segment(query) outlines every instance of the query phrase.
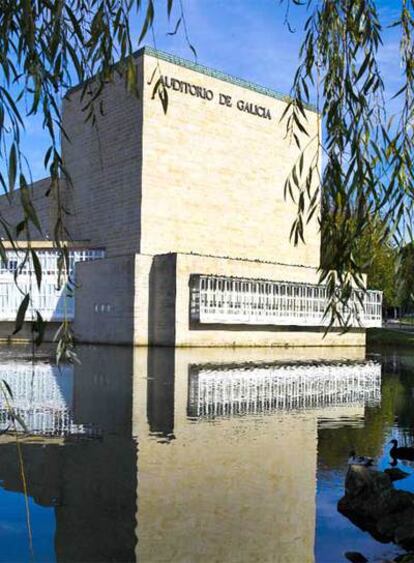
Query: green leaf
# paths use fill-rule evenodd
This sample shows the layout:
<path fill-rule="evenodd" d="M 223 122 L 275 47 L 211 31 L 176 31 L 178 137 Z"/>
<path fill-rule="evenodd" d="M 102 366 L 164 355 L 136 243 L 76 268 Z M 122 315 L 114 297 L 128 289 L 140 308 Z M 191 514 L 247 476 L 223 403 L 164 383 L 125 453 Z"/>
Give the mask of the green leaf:
<path fill-rule="evenodd" d="M 10 424 L 8 427 L 7 425 L 7 428 L 0 430 L 0 435 L 3 435 L 8 434 L 6 433 L 10 430 L 11 426 Z"/>
<path fill-rule="evenodd" d="M 370 53 L 368 53 L 365 58 L 361 66 L 357 75 L 356 80 L 357 81 L 362 77 L 366 70 L 370 62 L 371 58 Z"/>
<path fill-rule="evenodd" d="M 7 381 L 3 379 L 2 378 L 1 382 L 5 388 L 7 392 L 11 399 L 13 399 L 13 394 L 12 390 L 9 385 Z"/>
<path fill-rule="evenodd" d="M 8 170 L 9 182 L 9 192 L 13 192 L 15 187 L 17 168 L 17 157 L 16 144 L 13 142 L 10 149 L 9 156 Z"/>
<path fill-rule="evenodd" d="M 161 77 L 157 80 L 157 81 L 154 86 L 152 95 L 152 99 L 154 99 L 155 95 L 157 94 L 160 99 L 164 113 L 165 114 L 167 113 L 168 107 L 169 98 L 168 97 L 168 92 Z"/>
<path fill-rule="evenodd" d="M 74 47 L 69 41 L 67 44 L 67 48 L 71 59 L 76 71 L 79 82 L 83 81 L 84 79 L 84 67 L 82 64 Z"/>
<path fill-rule="evenodd" d="M 182 17 L 180 17 L 177 22 L 175 27 L 174 31 L 170 32 L 167 33 L 168 36 L 173 36 L 177 34 L 179 28 L 182 21 Z"/>
<path fill-rule="evenodd" d="M 29 433 L 28 427 L 27 426 L 21 415 L 18 413 L 13 409 L 10 413 L 9 412 L 11 418 L 19 423 L 25 433 Z"/>
<path fill-rule="evenodd" d="M 39 292 L 41 288 L 42 276 L 42 270 L 40 262 L 36 251 L 32 248 L 31 247 L 30 251 L 33 264 L 34 268 L 35 275 Z"/>
<path fill-rule="evenodd" d="M 188 43 L 188 45 L 194 56 L 195 60 L 195 62 L 197 62 L 197 58 L 198 59 L 196 50 L 192 44 L 190 43 Z"/>
<path fill-rule="evenodd" d="M 37 333 L 37 337 L 35 339 L 35 346 L 39 346 L 43 343 L 46 326 L 46 323 L 43 318 L 39 311 L 36 311 L 36 320 L 33 324 L 33 332 Z"/>
<path fill-rule="evenodd" d="M 27 221 L 25 220 L 24 220 L 20 222 L 16 225 L 16 237 L 18 238 L 20 234 L 24 231 L 27 225 Z"/>
<path fill-rule="evenodd" d="M 0 87 L 0 95 L 4 96 L 5 97 L 8 104 L 9 104 L 12 115 L 15 118 L 22 128 L 24 128 L 24 125 L 23 120 L 18 109 L 15 101 L 10 93 L 6 89 L 1 86 Z M 11 117 L 10 112 L 9 115 Z M 16 98 L 18 97 L 17 95 Z"/>
<path fill-rule="evenodd" d="M 301 132 L 307 136 L 309 136 L 309 134 L 300 121 L 300 120 L 296 113 L 293 114 L 293 118 L 294 120 L 296 125 Z"/>
<path fill-rule="evenodd" d="M 21 184 L 20 193 L 22 206 L 25 214 L 25 218 L 31 221 L 36 227 L 40 233 L 43 232 L 35 209 L 32 203 L 28 187 L 25 180 L 23 176 L 21 176 Z"/>
<path fill-rule="evenodd" d="M 15 323 L 15 328 L 13 332 L 13 335 L 18 333 L 22 328 L 30 301 L 30 295 L 28 292 L 23 299 L 19 307 L 16 318 Z"/>
<path fill-rule="evenodd" d="M 154 16 L 154 9 L 153 0 L 148 0 L 148 4 L 145 21 L 139 37 L 138 44 L 141 44 L 142 41 L 146 35 L 149 27 L 151 27 L 153 22 Z"/>
<path fill-rule="evenodd" d="M 137 83 L 137 79 L 136 66 L 132 56 L 128 58 L 126 74 L 127 90 L 131 93 L 138 95 Z"/>

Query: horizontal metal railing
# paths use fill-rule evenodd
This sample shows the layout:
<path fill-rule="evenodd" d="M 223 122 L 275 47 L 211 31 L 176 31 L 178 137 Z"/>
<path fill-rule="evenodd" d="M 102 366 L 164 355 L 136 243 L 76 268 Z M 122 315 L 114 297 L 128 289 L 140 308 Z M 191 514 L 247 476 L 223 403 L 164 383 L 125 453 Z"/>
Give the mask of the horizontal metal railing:
<path fill-rule="evenodd" d="M 322 285 L 238 278 L 209 275 L 192 275 L 191 280 L 191 320 L 203 323 L 265 325 L 324 326 L 329 325 L 330 317 L 326 314 L 328 299 L 326 287 Z M 342 317 L 348 326 L 361 327 L 370 327 L 381 326 L 382 318 L 382 292 L 369 290 L 365 291 L 355 290 L 346 306 L 342 306 Z"/>
<path fill-rule="evenodd" d="M 0 321 L 14 321 L 19 307 L 25 295 L 30 293 L 30 302 L 26 316 L 26 320 L 31 320 L 38 310 L 44 320 L 50 321 L 73 320 L 75 309 L 75 299 L 72 291 L 66 286 L 58 287 L 59 268 L 58 261 L 59 253 L 55 250 L 36 250 L 41 267 L 42 275 L 40 290 L 38 287 L 33 263 L 30 255 L 26 261 L 24 251 L 6 251 L 7 261 L 0 260 Z M 69 252 L 69 274 L 73 279 L 75 272 L 75 266 L 77 262 L 95 260 L 104 257 L 104 250 L 73 250 Z"/>

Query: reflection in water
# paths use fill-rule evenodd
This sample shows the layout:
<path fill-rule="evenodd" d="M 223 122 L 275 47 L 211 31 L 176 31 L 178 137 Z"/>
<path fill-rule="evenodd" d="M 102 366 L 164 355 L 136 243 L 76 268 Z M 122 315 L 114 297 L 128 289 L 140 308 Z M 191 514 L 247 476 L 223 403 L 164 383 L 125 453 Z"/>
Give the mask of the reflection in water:
<path fill-rule="evenodd" d="M 56 525 L 50 530 L 38 529 L 34 515 L 33 520 L 35 557 L 37 561 L 132 561 L 135 557 L 135 545 L 137 469 L 137 457 L 136 444 L 131 435 L 132 373 L 131 355 L 121 349 L 112 354 L 110 349 L 84 348 L 81 352 L 82 365 L 62 371 L 45 369 L 40 364 L 33 375 L 31 363 L 19 362 L 19 374 L 26 371 L 28 385 L 19 387 L 16 400 L 23 414 L 28 413 L 33 430 L 39 431 L 39 420 L 30 414 L 45 410 L 45 440 L 23 444 L 23 456 L 29 494 L 37 503 L 54 511 Z M 27 542 L 16 545 L 14 527 L 9 523 L 15 511 L 14 505 L 18 500 L 15 496 L 5 499 L 0 509 L 0 527 L 2 538 L 0 561 L 25 561 L 30 559 Z M 0 436 L 0 481 L 4 491 L 23 492 L 15 444 L 8 436 Z M 90 426 L 101 429 L 104 434 L 100 440 L 83 439 L 78 429 Z M 21 504 L 20 517 L 13 526 L 25 529 L 25 504 Z M 69 413 L 70 425 L 64 427 L 54 424 L 54 417 L 61 421 L 63 413 Z M 54 394 L 54 403 L 49 402 L 42 386 L 46 381 Z M 77 436 L 70 435 L 70 429 L 75 427 Z M 21 393 L 23 388 L 28 392 L 25 398 Z"/>
<path fill-rule="evenodd" d="M 344 550 L 360 551 L 370 560 L 392 560 L 401 550 L 392 544 L 382 544 L 375 541 L 366 533 L 362 533 L 336 511 L 338 499 L 343 496 L 345 472 L 343 463 L 345 452 L 354 449 L 358 452 L 379 458 L 378 466 L 381 470 L 390 467 L 389 442 L 392 437 L 405 436 L 406 443 L 412 443 L 412 434 L 414 426 L 414 402 L 411 390 L 414 383 L 414 355 L 401 349 L 396 352 L 390 352 L 381 349 L 381 360 L 383 367 L 381 394 L 381 407 L 369 408 L 365 410 L 363 426 L 351 428 L 342 426 L 335 429 L 323 428 L 318 431 L 318 485 L 317 510 L 316 561 L 321 562 L 341 561 Z M 398 463 L 399 468 L 409 472 L 411 476 L 394 484 L 396 488 L 414 491 L 414 471 L 403 463 Z"/>
<path fill-rule="evenodd" d="M 89 424 L 76 424 L 73 419 L 73 365 L 62 366 L 59 368 L 48 363 L 37 363 L 33 364 L 28 362 L 8 361 L 0 365 L 0 380 L 6 383 L 13 394 L 13 410 L 25 423 L 28 430 L 31 434 L 40 434 L 45 436 L 96 435 L 96 430 Z M 7 406 L 4 401 L 0 406 L 0 431 L 10 427 L 10 418 Z"/>
<path fill-rule="evenodd" d="M 338 417 L 337 406 L 341 406 L 340 416 L 362 419 L 365 401 L 379 404 L 381 368 L 375 363 L 337 364 L 328 363 L 336 354 L 326 350 L 323 364 L 285 364 L 291 357 L 287 351 L 235 350 L 177 350 L 164 352 L 164 362 L 158 364 L 158 374 L 149 373 L 148 392 L 154 396 L 154 382 L 158 379 L 163 400 L 170 424 L 164 426 L 163 439 L 173 434 L 177 440 L 166 445 L 159 444 L 159 435 L 149 440 L 144 438 L 146 425 L 152 431 L 160 419 L 160 404 L 148 401 L 147 421 L 137 404 L 135 421 L 140 435 L 138 495 L 138 533 L 137 558 L 141 561 L 279 561 L 284 562 L 313 561 L 315 510 L 318 417 L 323 413 L 326 419 Z M 137 379 L 136 396 L 141 397 L 145 392 L 145 386 Z M 303 350 L 302 358 L 310 361 L 315 352 Z M 325 402 L 317 397 L 317 388 L 324 392 Z M 174 392 L 167 391 L 174 380 Z M 165 405 L 166 397 L 174 404 Z M 149 350 L 149 354 L 157 354 L 157 350 Z"/>
<path fill-rule="evenodd" d="M 305 562 L 314 560 L 318 435 L 331 432 L 330 445 L 339 431 L 358 432 L 370 413 L 383 412 L 383 396 L 380 403 L 381 369 L 378 363 L 363 361 L 361 350 L 306 349 L 293 351 L 302 363 L 292 363 L 292 351 L 272 349 L 218 350 L 94 347 L 82 347 L 79 351 L 81 364 L 60 372 L 45 364 L 39 364 L 32 375 L 32 365 L 17 361 L 10 362 L 24 373 L 16 399 L 23 416 L 30 418 L 33 431 L 46 437 L 42 444 L 26 443 L 23 448 L 30 496 L 55 512 L 56 531 L 47 548 L 34 537 L 37 560 L 82 561 L 188 561 Z M 22 491 L 14 444 L 5 436 L 0 437 L 0 483 L 5 491 Z M 0 550 L 3 560 L 7 558 L 7 543 L 14 541 L 7 535 Z M 347 441 L 339 455 L 342 465 L 350 448 Z M 386 431 L 386 424 L 378 430 L 377 450 Z M 45 424 L 30 414 L 46 412 Z M 53 390 L 53 401 L 41 392 L 42 388 Z M 0 525 L 8 516 L 0 510 Z M 100 438 L 91 441 L 92 429 Z"/>
<path fill-rule="evenodd" d="M 174 374 L 175 348 L 167 347 L 165 348 L 150 348 L 148 352 L 147 373 L 147 407 L 149 427 L 150 433 L 170 440 L 174 438 L 173 430 L 174 428 L 174 393 L 175 389 L 174 384 L 175 379 Z"/>
<path fill-rule="evenodd" d="M 257 365 L 233 366 L 228 368 L 224 366 L 206 367 L 190 367 L 188 401 L 188 416 L 215 416 L 241 414 L 263 414 L 279 410 L 298 410 L 343 405 L 374 405 L 380 403 L 381 366 L 372 362 L 352 364 L 323 364 Z"/>

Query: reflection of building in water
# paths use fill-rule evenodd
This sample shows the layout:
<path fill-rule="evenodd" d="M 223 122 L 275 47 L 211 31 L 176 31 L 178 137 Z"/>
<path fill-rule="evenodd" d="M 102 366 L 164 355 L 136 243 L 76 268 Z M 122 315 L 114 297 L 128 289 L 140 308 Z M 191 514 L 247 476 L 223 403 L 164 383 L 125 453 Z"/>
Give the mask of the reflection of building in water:
<path fill-rule="evenodd" d="M 125 348 L 102 347 L 98 348 L 79 348 L 80 364 L 64 370 L 62 379 L 56 368 L 43 364 L 36 365 L 33 378 L 31 364 L 17 361 L 9 364 L 16 367 L 14 374 L 15 379 L 9 378 L 10 385 L 17 389 L 16 400 L 24 413 L 44 410 L 45 432 L 36 417 L 30 429 L 47 436 L 42 442 L 38 437 L 34 443 L 21 441 L 29 495 L 39 504 L 49 508 L 55 512 L 56 528 L 50 531 L 57 562 L 73 562 L 134 561 L 136 537 L 137 446 L 131 435 L 132 373 L 132 351 Z M 23 493 L 16 453 L 16 445 L 6 436 L 0 436 L 0 482 L 3 490 Z M 102 428 L 102 436 L 95 440 L 85 431 L 89 428 Z M 57 420 L 62 420 L 65 411 L 69 412 L 69 426 L 50 425 Z M 58 439 L 50 436 L 50 428 L 55 432 L 66 432 L 65 436 Z M 74 429 L 84 431 L 74 439 L 67 434 Z M 0 378 L 11 373 L 9 369 L 1 374 Z"/>
<path fill-rule="evenodd" d="M 92 425 L 103 430 L 101 440 L 71 440 L 67 437 L 59 438 L 60 447 L 52 437 L 42 445 L 26 443 L 23 448 L 29 493 L 39 504 L 53 508 L 56 517 L 55 548 L 58 561 L 131 561 L 136 558 L 141 563 L 158 561 L 185 562 L 263 562 L 304 563 L 313 561 L 318 421 L 321 416 L 337 420 L 336 410 L 329 405 L 297 410 L 275 407 L 264 416 L 226 416 L 210 420 L 203 416 L 188 418 L 189 376 L 197 365 L 198 374 L 213 372 L 223 379 L 232 372 L 249 376 L 251 397 L 257 391 L 261 370 L 272 369 L 292 360 L 291 351 L 282 349 L 237 349 L 111 348 L 101 347 L 79 349 L 81 364 L 73 366 L 73 389 L 70 393 L 73 424 Z M 0 482 L 6 491 L 22 491 L 14 445 L 0 439 Z M 303 361 L 321 360 L 326 366 L 339 352 L 326 348 L 295 350 Z M 364 412 L 363 403 L 341 406 L 341 415 L 360 420 Z M 361 360 L 362 349 L 339 351 L 341 359 Z M 139 453 L 133 437 L 138 434 Z M 298 388 L 299 396 L 305 390 L 303 385 Z"/>
<path fill-rule="evenodd" d="M 95 433 L 94 428 L 87 424 L 75 424 L 73 416 L 73 389 L 74 381 L 73 366 L 66 365 L 59 368 L 46 363 L 33 363 L 26 361 L 9 361 L 0 365 L 0 381 L 4 381 L 12 391 L 13 397 L 9 401 L 13 410 L 24 422 L 30 434 L 37 434 L 57 436 L 78 435 L 91 435 Z M 6 429 L 10 424 L 9 408 L 6 402 L 6 397 L 1 393 L 0 398 L 0 429 Z"/>
<path fill-rule="evenodd" d="M 363 394 L 368 400 L 379 401 L 380 366 L 362 363 L 362 352 L 357 350 L 301 349 L 297 354 L 303 361 L 322 360 L 322 372 L 318 372 L 316 363 L 311 368 L 308 389 L 305 371 L 310 365 L 285 365 L 292 360 L 292 351 L 257 349 L 162 349 L 154 349 L 136 349 L 134 354 L 135 374 L 142 374 L 134 379 L 134 427 L 139 436 L 138 524 L 137 560 L 143 563 L 155 561 L 238 562 L 304 563 L 313 561 L 318 423 L 321 417 L 329 423 L 343 416 L 345 421 L 363 421 L 364 411 Z M 336 401 L 314 404 L 311 377 L 314 385 L 340 385 L 340 369 L 347 366 L 342 393 L 350 400 L 338 409 Z M 309 405 L 300 410 L 289 408 L 286 392 L 284 409 L 281 400 L 270 399 L 278 381 L 280 391 L 284 382 L 277 375 L 283 368 L 295 380 L 296 405 Z M 233 388 L 233 413 L 246 416 L 205 416 L 220 385 L 230 394 Z M 202 383 L 210 386 L 201 405 L 197 398 Z M 229 400 L 216 409 L 226 412 L 230 411 Z M 254 416 L 254 402 L 260 415 L 259 403 L 266 416 Z M 357 360 L 359 364 L 346 364 L 345 360 Z M 342 364 L 328 364 L 337 359 L 343 360 Z M 265 385 L 274 380 L 273 390 Z M 176 439 L 163 444 L 172 435 Z"/>
<path fill-rule="evenodd" d="M 194 366 L 189 368 L 188 412 L 189 416 L 217 416 L 250 413 L 254 414 L 271 412 L 278 409 L 290 410 L 320 408 L 344 405 L 362 406 L 366 404 L 377 404 L 380 399 L 381 365 L 371 362 L 363 364 L 344 364 L 266 365 L 227 367 L 223 366 L 207 367 Z"/>
<path fill-rule="evenodd" d="M 173 349 L 169 348 L 160 348 L 156 349 L 151 349 L 148 354 L 147 369 L 148 376 L 147 385 L 147 406 L 146 411 L 149 415 L 148 417 L 149 429 L 152 434 L 165 438 L 169 440 L 173 438 L 174 418 L 174 409 L 175 375 L 174 364 L 175 354 Z"/>

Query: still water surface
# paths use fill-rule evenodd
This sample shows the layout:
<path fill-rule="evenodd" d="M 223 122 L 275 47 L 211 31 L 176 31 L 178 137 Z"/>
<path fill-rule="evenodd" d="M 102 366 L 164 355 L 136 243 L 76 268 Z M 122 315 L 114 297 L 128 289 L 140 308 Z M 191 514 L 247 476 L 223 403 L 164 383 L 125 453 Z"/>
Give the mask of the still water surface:
<path fill-rule="evenodd" d="M 345 561 L 344 551 L 360 551 L 374 562 L 400 553 L 393 544 L 380 544 L 337 512 L 336 504 L 342 493 L 347 458 L 351 447 L 366 455 L 380 456 L 380 467 L 388 466 L 388 442 L 393 436 L 406 443 L 414 442 L 414 353 L 395 350 L 377 352 L 345 349 L 245 350 L 212 350 L 134 349 L 111 347 L 80 347 L 81 364 L 57 369 L 52 360 L 42 356 L 33 366 L 23 348 L 1 348 L 0 376 L 13 388 L 15 409 L 22 415 L 33 436 L 21 439 L 29 496 L 28 502 L 35 562 L 131 561 L 151 562 L 233 562 L 334 563 Z M 7 433 L 0 436 L 0 562 L 30 561 L 25 502 L 15 439 Z M 10 425 L 3 399 L 0 411 L 0 431 Z M 414 491 L 414 474 L 397 485 Z"/>

